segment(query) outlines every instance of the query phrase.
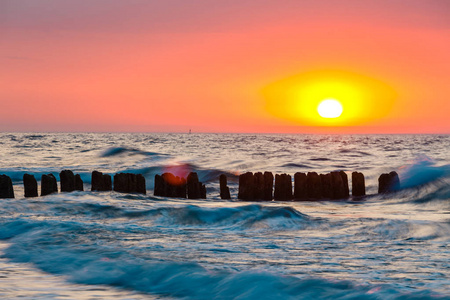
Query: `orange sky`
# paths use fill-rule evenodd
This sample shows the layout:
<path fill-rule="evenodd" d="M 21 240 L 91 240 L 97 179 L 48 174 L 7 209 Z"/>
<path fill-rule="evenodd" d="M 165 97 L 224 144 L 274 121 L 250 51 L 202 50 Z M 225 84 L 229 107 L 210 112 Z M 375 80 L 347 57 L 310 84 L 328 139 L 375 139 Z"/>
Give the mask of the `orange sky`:
<path fill-rule="evenodd" d="M 302 133 L 450 133 L 450 59 L 450 2 L 446 0 L 432 0 L 322 1 L 318 0 L 250 1 L 169 0 L 165 1 L 116 1 L 0 0 L 0 131 L 92 131 L 185 132 L 191 129 L 195 132 L 279 132 Z M 297 103 L 296 89 L 302 90 L 306 74 L 336 74 L 355 74 L 350 85 L 356 89 L 365 83 L 357 78 L 368 78 L 392 91 L 392 107 L 387 110 L 385 95 L 374 85 L 364 91 L 370 98 L 346 101 L 348 106 L 357 105 L 362 117 L 361 122 L 342 122 L 338 125 L 307 121 L 309 112 L 299 111 L 298 119 L 293 112 Z M 266 90 L 281 82 L 287 83 L 268 98 Z M 312 100 L 304 98 L 299 93 L 298 106 Z M 324 80 L 321 75 L 314 78 L 318 85 Z M 273 101 L 281 101 L 275 114 Z M 285 88 L 294 91 L 287 100 Z"/>

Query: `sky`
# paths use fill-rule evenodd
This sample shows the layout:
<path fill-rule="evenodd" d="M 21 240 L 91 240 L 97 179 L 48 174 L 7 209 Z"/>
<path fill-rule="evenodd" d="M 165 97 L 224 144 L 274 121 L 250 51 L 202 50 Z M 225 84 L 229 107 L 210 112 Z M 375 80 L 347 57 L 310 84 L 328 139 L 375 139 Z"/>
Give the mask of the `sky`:
<path fill-rule="evenodd" d="M 297 133 L 450 133 L 450 0 L 258 0 L 183 0 L 130 0 L 126 1 L 100 0 L 0 0 L 0 131 L 113 132 L 208 132 Z M 318 114 L 316 108 L 320 101 L 329 98 L 336 99 L 343 104 L 343 115 L 335 119 L 323 119 Z"/>

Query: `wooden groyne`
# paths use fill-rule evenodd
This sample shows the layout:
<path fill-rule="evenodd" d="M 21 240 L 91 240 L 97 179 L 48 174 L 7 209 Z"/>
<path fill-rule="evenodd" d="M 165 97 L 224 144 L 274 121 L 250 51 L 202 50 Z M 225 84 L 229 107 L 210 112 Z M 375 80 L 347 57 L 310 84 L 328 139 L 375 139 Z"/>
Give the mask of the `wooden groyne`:
<path fill-rule="evenodd" d="M 346 199 L 350 197 L 349 183 L 347 174 L 343 171 L 336 171 L 324 174 L 319 174 L 315 172 L 302 173 L 297 171 L 292 178 L 290 174 L 275 174 L 268 172 L 247 172 L 239 176 L 238 199 L 248 201 L 311 201 L 325 199 Z M 154 196 L 194 199 L 206 199 L 206 185 L 199 181 L 198 173 L 192 172 L 185 178 L 169 173 L 165 173 L 161 175 L 155 175 Z M 94 170 L 91 175 L 91 191 L 114 191 L 124 193 L 131 193 L 146 194 L 146 182 L 144 175 L 129 173 L 116 173 L 112 179 L 110 175 Z M 60 192 L 84 191 L 84 184 L 79 174 L 75 174 L 70 170 L 64 170 L 59 173 L 60 181 Z M 387 193 L 394 192 L 400 189 L 400 181 L 397 172 L 392 172 L 380 175 L 378 179 L 378 193 Z M 352 172 L 352 188 L 351 192 L 353 198 L 360 198 L 366 195 L 365 180 L 364 175 L 359 172 Z M 58 189 L 57 178 L 52 174 L 43 174 L 41 178 L 41 196 L 57 193 Z M 38 197 L 38 183 L 33 174 L 23 174 L 24 197 Z M 5 175 L 0 175 L 0 198 L 15 198 L 14 191 L 11 178 Z M 221 199 L 232 199 L 226 175 L 222 173 L 219 177 Z"/>
<path fill-rule="evenodd" d="M 165 173 L 161 175 L 155 175 L 154 196 L 170 197 L 180 198 L 197 199 L 206 199 L 206 187 L 203 183 L 199 181 L 197 173 L 191 172 L 186 179 L 176 176 L 171 173 Z"/>

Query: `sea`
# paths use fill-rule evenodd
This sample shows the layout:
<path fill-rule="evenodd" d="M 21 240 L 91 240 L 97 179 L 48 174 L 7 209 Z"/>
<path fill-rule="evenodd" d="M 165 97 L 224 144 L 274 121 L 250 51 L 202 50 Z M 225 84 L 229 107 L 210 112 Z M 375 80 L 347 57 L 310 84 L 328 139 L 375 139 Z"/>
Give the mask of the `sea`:
<path fill-rule="evenodd" d="M 0 133 L 0 173 L 12 177 L 16 199 L 0 199 L 0 299 L 367 299 L 450 299 L 450 135 L 337 135 L 134 133 Z M 239 173 L 271 171 L 275 174 L 305 172 L 327 173 L 336 170 L 346 171 L 351 182 L 351 172 L 358 171 L 365 175 L 367 197 L 353 199 L 310 201 L 242 201 L 237 199 Z M 59 171 L 69 169 L 81 175 L 86 190 L 25 199 L 22 178 L 25 173 L 33 174 L 39 181 L 42 174 L 52 173 L 59 181 Z M 207 199 L 193 200 L 153 196 L 154 176 L 165 172 L 183 176 L 196 171 L 207 189 Z M 95 170 L 112 175 L 119 172 L 142 174 L 146 177 L 147 195 L 110 192 L 90 192 L 91 172 Z M 378 176 L 396 170 L 401 180 L 401 190 L 387 194 L 378 194 Z M 218 177 L 227 174 L 232 200 L 220 200 Z"/>

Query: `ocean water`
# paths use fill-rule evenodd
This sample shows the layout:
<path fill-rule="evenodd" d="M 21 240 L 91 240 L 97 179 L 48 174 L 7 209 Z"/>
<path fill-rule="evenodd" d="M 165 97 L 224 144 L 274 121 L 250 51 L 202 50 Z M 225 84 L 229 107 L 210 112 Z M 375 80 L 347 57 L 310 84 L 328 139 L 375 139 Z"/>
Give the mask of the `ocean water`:
<path fill-rule="evenodd" d="M 450 135 L 278 135 L 222 134 L 178 134 L 0 133 L 0 174 L 7 174 L 13 179 L 16 199 L 0 199 L 0 298 L 47 299 L 450 299 Z M 237 200 L 237 175 L 247 171 L 270 171 L 275 173 L 316 172 L 323 173 L 335 170 L 358 171 L 365 173 L 367 197 L 359 200 L 300 202 L 246 202 Z M 46 173 L 58 174 L 64 168 L 80 174 L 85 182 L 85 192 L 60 193 L 38 198 L 23 198 L 23 173 L 33 173 L 37 178 Z M 153 177 L 166 171 L 182 175 L 195 170 L 207 187 L 207 200 L 173 199 L 153 196 Z M 90 174 L 94 169 L 106 173 L 131 172 L 144 174 L 147 181 L 147 195 L 123 194 L 112 192 L 90 192 Z M 391 194 L 377 195 L 377 177 L 393 170 L 399 173 L 403 190 Z M 227 173 L 233 200 L 220 200 L 218 177 L 221 173 Z"/>

